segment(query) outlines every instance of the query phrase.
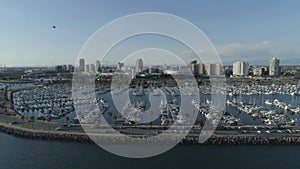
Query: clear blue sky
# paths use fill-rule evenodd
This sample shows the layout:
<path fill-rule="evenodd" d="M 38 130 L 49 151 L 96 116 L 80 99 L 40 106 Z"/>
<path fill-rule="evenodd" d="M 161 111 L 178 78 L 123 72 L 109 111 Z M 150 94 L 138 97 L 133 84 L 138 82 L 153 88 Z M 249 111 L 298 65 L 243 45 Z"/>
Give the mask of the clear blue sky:
<path fill-rule="evenodd" d="M 210 39 L 216 47 L 225 63 L 229 63 L 236 60 L 247 60 L 253 64 L 267 64 L 267 60 L 273 57 L 278 57 L 283 64 L 300 64 L 300 1 L 248 0 L 249 1 L 233 0 L 228 0 L 224 1 L 216 0 L 154 0 L 148 1 L 136 0 L 122 1 L 108 0 L 104 1 L 94 0 L 28 0 L 24 1 L 18 0 L 2 0 L 0 3 L 0 20 L 1 24 L 0 31 L 0 64 L 13 65 L 53 65 L 63 63 L 74 63 L 77 56 L 81 48 L 87 39 L 97 30 L 105 24 L 119 17 L 130 14 L 140 12 L 159 12 L 170 13 L 186 19 L 200 28 Z M 52 25 L 56 25 L 58 29 L 51 29 Z"/>

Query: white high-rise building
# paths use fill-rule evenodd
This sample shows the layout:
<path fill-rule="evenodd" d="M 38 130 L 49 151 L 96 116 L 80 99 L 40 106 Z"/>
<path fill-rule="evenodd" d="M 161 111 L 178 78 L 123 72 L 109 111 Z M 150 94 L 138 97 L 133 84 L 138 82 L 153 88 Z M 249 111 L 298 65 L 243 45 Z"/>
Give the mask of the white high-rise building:
<path fill-rule="evenodd" d="M 280 65 L 280 60 L 279 60 L 276 58 L 272 58 L 269 63 L 269 75 L 272 76 L 276 76 L 280 75 L 280 68 L 279 63 Z"/>
<path fill-rule="evenodd" d="M 206 75 L 211 76 L 220 76 L 222 71 L 222 65 L 220 64 L 207 64 L 205 65 Z"/>
<path fill-rule="evenodd" d="M 220 76 L 222 74 L 223 70 L 222 65 L 220 64 L 215 64 L 215 68 L 214 73 L 215 76 Z"/>
<path fill-rule="evenodd" d="M 205 65 L 206 75 L 211 76 L 213 75 L 214 69 L 214 65 L 212 64 L 207 64 Z"/>
<path fill-rule="evenodd" d="M 143 69 L 143 62 L 141 58 L 140 58 L 136 60 L 136 71 L 137 73 L 142 71 Z"/>
<path fill-rule="evenodd" d="M 238 61 L 238 62 L 233 63 L 233 75 L 238 76 L 247 76 L 249 72 L 249 63 L 247 62 Z"/>

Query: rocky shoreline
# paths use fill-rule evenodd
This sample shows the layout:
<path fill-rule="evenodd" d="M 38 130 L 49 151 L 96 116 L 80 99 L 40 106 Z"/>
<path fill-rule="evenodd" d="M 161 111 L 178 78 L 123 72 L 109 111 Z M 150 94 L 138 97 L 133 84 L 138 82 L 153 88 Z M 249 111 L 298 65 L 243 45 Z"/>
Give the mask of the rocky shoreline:
<path fill-rule="evenodd" d="M 292 136 L 249 136 L 240 136 L 242 135 L 234 136 L 224 136 L 214 135 L 203 143 L 205 145 L 296 145 L 300 144 L 300 137 Z M 94 143 L 86 134 L 68 133 L 51 132 L 39 131 L 32 131 L 24 129 L 16 128 L 3 125 L 0 125 L 0 132 L 13 136 L 28 139 L 41 140 L 54 141 L 65 142 L 88 143 Z M 99 137 L 101 142 L 109 144 L 131 144 L 129 143 L 125 143 L 123 139 L 112 135 L 104 135 Z M 193 137 L 189 136 L 182 140 L 179 144 L 192 144 L 190 145 L 198 144 L 202 144 L 198 142 L 198 137 Z M 168 137 L 168 139 L 159 141 L 156 143 L 170 143 L 177 138 Z"/>

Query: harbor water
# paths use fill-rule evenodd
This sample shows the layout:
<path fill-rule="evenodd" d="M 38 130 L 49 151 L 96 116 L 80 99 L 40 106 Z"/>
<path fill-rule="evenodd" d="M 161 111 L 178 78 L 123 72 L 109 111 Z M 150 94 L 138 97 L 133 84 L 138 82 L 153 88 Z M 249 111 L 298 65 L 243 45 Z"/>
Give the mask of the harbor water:
<path fill-rule="evenodd" d="M 167 152 L 157 156 L 144 159 L 130 159 L 117 156 L 109 153 L 93 144 L 85 144 L 43 141 L 37 140 L 27 140 L 10 136 L 0 133 L 0 169 L 17 169 L 22 168 L 43 169 L 47 168 L 80 169 L 86 168 L 93 169 L 105 168 L 106 169 L 127 169 L 136 168 L 151 169 L 170 168 L 175 169 L 192 168 L 215 169 L 223 168 L 240 169 L 251 169 L 255 168 L 274 169 L 296 169 L 300 167 L 298 160 L 300 146 L 240 146 L 218 145 L 179 145 Z"/>

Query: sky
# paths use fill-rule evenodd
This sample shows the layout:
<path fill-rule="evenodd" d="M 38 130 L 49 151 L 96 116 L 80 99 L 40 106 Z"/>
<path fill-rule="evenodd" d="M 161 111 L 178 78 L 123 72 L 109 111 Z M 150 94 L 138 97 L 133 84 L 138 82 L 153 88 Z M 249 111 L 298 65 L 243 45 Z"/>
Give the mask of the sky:
<path fill-rule="evenodd" d="M 279 1 L 269 0 L 250 0 L 246 1 L 234 0 L 221 1 L 217 0 L 153 0 L 149 1 L 137 0 L 129 0 L 125 2 L 121 0 L 101 0 L 28 0 L 24 1 L 16 0 L 0 0 L 0 65 L 4 64 L 8 66 L 21 66 L 28 65 L 33 66 L 42 65 L 73 64 L 78 56 L 81 49 L 91 35 L 106 24 L 120 17 L 131 14 L 141 12 L 158 12 L 169 13 L 183 18 L 189 21 L 198 27 L 211 41 L 216 48 L 224 64 L 231 64 L 235 61 L 240 60 L 248 61 L 250 64 L 267 65 L 269 59 L 276 57 L 280 59 L 282 64 L 300 64 L 300 24 L 299 20 L 300 16 L 300 1 L 294 0 Z M 57 28 L 55 29 L 51 28 L 54 24 Z"/>

